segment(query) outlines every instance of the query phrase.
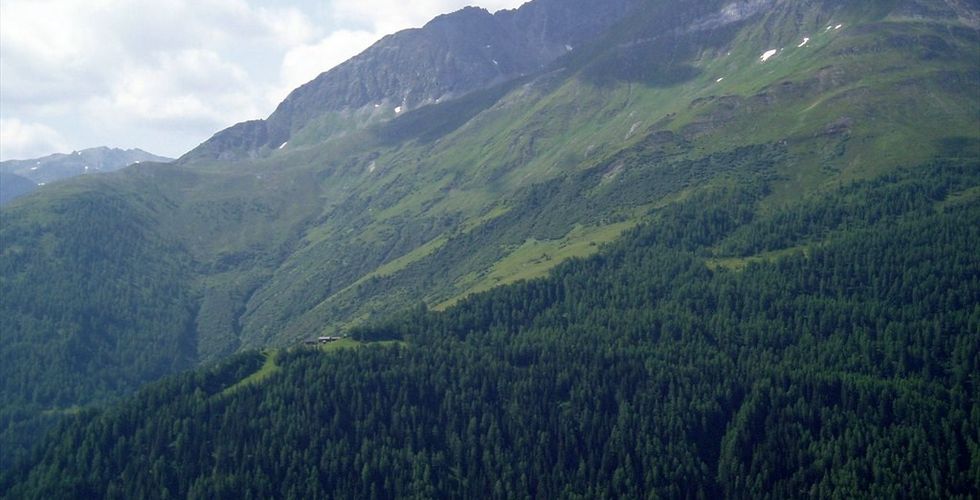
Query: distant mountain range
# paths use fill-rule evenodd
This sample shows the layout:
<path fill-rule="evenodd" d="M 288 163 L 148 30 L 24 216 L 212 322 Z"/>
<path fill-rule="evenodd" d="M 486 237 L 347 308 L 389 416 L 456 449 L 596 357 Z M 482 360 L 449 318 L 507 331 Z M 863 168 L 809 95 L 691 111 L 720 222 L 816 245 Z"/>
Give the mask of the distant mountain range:
<path fill-rule="evenodd" d="M 146 162 L 169 162 L 173 159 L 155 155 L 139 149 L 123 149 L 103 147 L 96 147 L 65 154 L 58 153 L 38 158 L 23 160 L 11 160 L 0 162 L 0 205 L 31 192 L 39 186 L 85 174 L 115 171 L 135 163 Z"/>

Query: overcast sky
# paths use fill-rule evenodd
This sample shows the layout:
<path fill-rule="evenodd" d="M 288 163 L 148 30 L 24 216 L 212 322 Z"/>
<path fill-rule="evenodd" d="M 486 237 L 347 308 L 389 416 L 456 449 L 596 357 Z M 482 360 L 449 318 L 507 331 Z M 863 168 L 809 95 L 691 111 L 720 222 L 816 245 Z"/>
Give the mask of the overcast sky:
<path fill-rule="evenodd" d="M 215 132 L 240 121 L 268 116 L 289 91 L 363 50 L 384 35 L 403 29 L 420 26 L 435 16 L 475 3 L 492 11 L 520 6 L 524 0 L 1 0 L 0 5 L 0 159 L 22 159 L 98 146 L 129 148 L 138 147 L 157 154 L 177 157 L 207 139 Z"/>

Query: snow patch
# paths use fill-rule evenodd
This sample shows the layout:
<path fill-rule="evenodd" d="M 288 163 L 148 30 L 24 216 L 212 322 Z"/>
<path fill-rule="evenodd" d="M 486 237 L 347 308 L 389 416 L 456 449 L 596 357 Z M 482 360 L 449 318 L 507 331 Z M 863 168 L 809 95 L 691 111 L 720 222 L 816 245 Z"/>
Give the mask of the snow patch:
<path fill-rule="evenodd" d="M 761 62 L 765 62 L 775 55 L 779 52 L 775 49 L 770 49 L 761 55 L 760 58 Z"/>
<path fill-rule="evenodd" d="M 841 24 L 839 24 L 834 27 L 835 30 L 839 30 L 844 26 Z"/>
<path fill-rule="evenodd" d="M 732 2 L 716 13 L 703 18 L 688 27 L 684 31 L 689 32 L 706 31 L 741 21 L 750 17 L 770 7 L 774 2 L 774 0 L 742 0 L 737 2 Z"/>
<path fill-rule="evenodd" d="M 287 146 L 288 142 L 288 141 L 283 143 L 277 148 L 280 150 L 284 149 Z"/>
<path fill-rule="evenodd" d="M 394 111 L 396 114 L 400 114 L 402 112 L 403 108 L 402 106 L 399 106 L 395 108 Z"/>
<path fill-rule="evenodd" d="M 716 80 L 716 83 L 720 83 L 721 82 L 726 78 L 723 77 L 721 77 Z"/>
<path fill-rule="evenodd" d="M 570 51 L 569 52 L 574 50 L 572 46 L 568 44 L 566 44 L 565 47 L 566 51 Z"/>
<path fill-rule="evenodd" d="M 372 161 L 370 165 L 368 167 L 368 171 L 369 173 L 373 173 L 376 169 L 376 161 Z"/>
<path fill-rule="evenodd" d="M 801 48 L 807 45 L 810 40 L 810 38 L 808 37 L 804 37 L 802 42 L 796 47 Z"/>
<path fill-rule="evenodd" d="M 84 170 L 87 171 L 91 168 L 90 167 L 86 165 L 85 167 L 84 165 Z"/>
<path fill-rule="evenodd" d="M 495 65 L 499 65 L 498 61 L 494 59 L 493 61 L 492 59 L 492 63 Z"/>
<path fill-rule="evenodd" d="M 628 133 L 624 139 L 625 140 L 627 140 L 634 135 L 634 134 L 638 129 L 641 125 L 641 122 L 635 122 L 631 127 Z"/>
<path fill-rule="evenodd" d="M 380 104 L 374 104 L 374 108 L 378 108 L 382 105 Z"/>
<path fill-rule="evenodd" d="M 44 186 L 47 184 L 43 182 L 40 182 L 36 185 L 40 186 Z"/>
<path fill-rule="evenodd" d="M 39 166 L 34 166 L 30 168 L 31 171 L 35 171 L 39 169 Z"/>
<path fill-rule="evenodd" d="M 833 26 L 827 26 L 825 30 L 825 31 L 829 31 L 833 29 Z"/>

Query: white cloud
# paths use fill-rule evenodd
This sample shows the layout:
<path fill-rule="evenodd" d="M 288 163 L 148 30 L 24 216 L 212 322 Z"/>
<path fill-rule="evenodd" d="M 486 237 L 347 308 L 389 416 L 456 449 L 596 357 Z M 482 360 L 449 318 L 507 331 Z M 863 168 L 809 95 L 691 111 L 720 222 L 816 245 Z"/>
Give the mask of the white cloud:
<path fill-rule="evenodd" d="M 55 151 L 62 151 L 67 149 L 67 143 L 59 133 L 46 125 L 34 123 L 24 123 L 17 119 L 0 119 L 0 158 L 26 158 L 42 156 Z"/>
<path fill-rule="evenodd" d="M 85 104 L 89 112 L 106 120 L 117 116 L 122 120 L 157 124 L 167 127 L 194 126 L 198 125 L 215 127 L 227 122 L 246 120 L 259 112 L 255 99 L 258 92 L 254 90 L 245 71 L 237 65 L 223 60 L 216 52 L 190 49 L 178 52 L 159 54 L 150 65 L 135 65 L 122 69 L 116 77 L 109 97 L 92 99 Z"/>
<path fill-rule="evenodd" d="M 47 131 L 60 130 L 67 139 L 47 144 L 63 148 L 66 142 L 82 147 L 103 145 L 146 148 L 177 156 L 221 128 L 268 113 L 275 104 L 268 101 L 269 88 L 278 87 L 278 66 L 286 50 L 315 40 L 316 31 L 310 19 L 296 7 L 253 7 L 243 0 L 4 0 L 0 7 L 0 106 L 4 118 L 16 118 L 18 123 L 46 124 Z M 11 158 L 24 148 L 5 147 L 1 159 Z M 150 144 L 133 144 L 131 135 L 151 138 Z M 185 134 L 174 134 L 175 126 Z"/>
<path fill-rule="evenodd" d="M 72 66 L 80 59 L 85 58 L 95 46 L 99 45 L 97 33 L 87 28 L 78 18 L 82 5 L 77 2 L 65 2 L 9 0 L 0 6 L 3 29 L 0 34 L 6 52 L 26 55 L 42 64 L 56 64 Z M 92 11 L 97 11 L 105 7 L 104 2 L 91 2 Z"/>
<path fill-rule="evenodd" d="M 359 26 L 377 33 L 386 34 L 407 28 L 420 26 L 439 14 L 449 13 L 468 5 L 478 5 L 492 12 L 502 9 L 516 7 L 528 0 L 492 0 L 473 2 L 454 0 L 415 0 L 408 2 L 401 0 L 361 0 L 357 1 L 336 1 L 331 4 L 331 13 L 341 24 Z"/>
<path fill-rule="evenodd" d="M 261 3 L 257 0 L 3 0 L 0 4 L 0 109 L 5 129 L 16 130 L 19 137 L 31 136 L 51 148 L 81 148 L 101 145 L 142 148 L 176 157 L 219 130 L 236 122 L 267 116 L 289 91 L 356 54 L 387 33 L 423 24 L 437 14 L 453 11 L 473 2 L 462 0 L 335 0 L 325 4 L 320 0 L 279 0 Z M 40 147 L 13 145 L 26 143 L 5 132 L 0 158 L 9 159 Z M 492 11 L 519 5 L 523 0 L 492 0 L 481 3 Z"/>

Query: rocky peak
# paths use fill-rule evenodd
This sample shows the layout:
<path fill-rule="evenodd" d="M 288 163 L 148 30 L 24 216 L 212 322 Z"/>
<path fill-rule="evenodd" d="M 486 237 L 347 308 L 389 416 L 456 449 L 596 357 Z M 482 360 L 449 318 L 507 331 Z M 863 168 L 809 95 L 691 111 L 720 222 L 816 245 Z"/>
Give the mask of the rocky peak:
<path fill-rule="evenodd" d="M 580 45 L 588 42 L 621 20 L 644 0 L 607 0 L 600 2 L 581 0 L 534 0 L 515 10 L 505 10 L 492 14 L 484 9 L 471 7 L 437 17 L 421 28 L 409 29 L 385 37 L 360 54 L 293 91 L 267 120 L 246 122 L 222 131 L 184 157 L 184 161 L 199 157 L 229 159 L 260 155 L 288 141 L 291 135 L 325 113 L 376 107 L 400 112 L 438 101 L 452 98 L 536 71 Z"/>

